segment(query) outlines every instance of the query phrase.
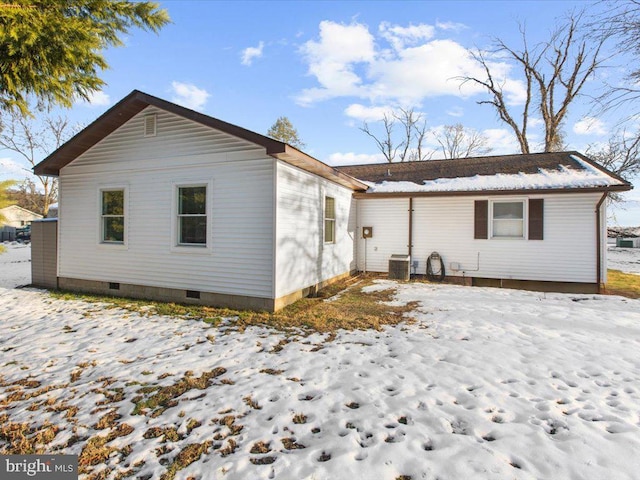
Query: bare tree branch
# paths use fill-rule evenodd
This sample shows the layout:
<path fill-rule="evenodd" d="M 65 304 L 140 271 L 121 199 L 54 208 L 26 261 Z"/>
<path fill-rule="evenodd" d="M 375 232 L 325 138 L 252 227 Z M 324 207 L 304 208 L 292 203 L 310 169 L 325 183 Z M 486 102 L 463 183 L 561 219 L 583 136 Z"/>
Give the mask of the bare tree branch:
<path fill-rule="evenodd" d="M 522 49 L 518 50 L 509 46 L 499 38 L 494 39 L 495 53 L 506 56 L 519 67 L 525 81 L 526 94 L 521 121 L 515 121 L 515 108 L 505 100 L 505 80 L 498 82 L 492 70 L 492 66 L 485 53 L 480 51 L 472 52 L 472 56 L 485 72 L 487 78 L 459 77 L 462 85 L 469 82 L 485 87 L 491 98 L 477 103 L 492 105 L 501 120 L 511 127 L 519 143 L 522 153 L 531 153 L 527 135 L 527 129 L 531 114 L 530 106 L 535 103 L 543 121 L 545 130 L 544 151 L 553 151 L 562 141 L 557 138 L 562 136 L 561 127 L 571 104 L 580 93 L 587 81 L 602 64 L 603 60 L 601 53 L 604 38 L 592 43 L 580 34 L 582 13 L 569 15 L 566 23 L 558 27 L 551 35 L 549 41 L 532 47 L 528 46 L 525 28 L 521 24 Z"/>
<path fill-rule="evenodd" d="M 15 110 L 2 116 L 3 122 L 0 137 L 0 146 L 16 153 L 33 168 L 41 158 L 58 148 L 78 130 L 71 126 L 68 117 L 46 117 L 39 125 L 35 120 L 28 119 Z M 16 193 L 29 208 L 45 216 L 47 215 L 51 204 L 57 202 L 58 184 L 56 177 L 37 176 L 37 183 L 27 178 L 22 183 Z M 25 173 L 31 173 L 30 169 L 25 169 Z"/>
<path fill-rule="evenodd" d="M 451 159 L 486 155 L 493 150 L 488 144 L 488 138 L 481 133 L 473 129 L 468 129 L 459 123 L 454 125 L 446 125 L 441 132 L 435 131 L 431 131 L 436 140 L 440 145 L 444 158 Z"/>
<path fill-rule="evenodd" d="M 384 137 L 379 138 L 374 134 L 371 131 L 367 122 L 363 122 L 363 126 L 359 128 L 362 131 L 373 139 L 381 152 L 389 163 L 393 162 L 396 156 L 398 150 L 404 146 L 404 142 L 401 142 L 395 145 L 393 138 L 393 130 L 395 122 L 395 116 L 385 113 L 382 120 L 384 129 Z"/>

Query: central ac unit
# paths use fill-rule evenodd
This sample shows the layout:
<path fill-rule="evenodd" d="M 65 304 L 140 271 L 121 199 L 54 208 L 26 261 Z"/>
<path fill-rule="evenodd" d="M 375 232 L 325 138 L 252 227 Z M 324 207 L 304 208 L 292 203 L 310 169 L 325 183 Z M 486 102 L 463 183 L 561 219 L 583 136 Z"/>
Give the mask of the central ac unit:
<path fill-rule="evenodd" d="M 410 278 L 410 255 L 392 255 L 389 260 L 389 267 L 388 269 L 389 273 L 388 275 L 389 279 L 408 281 Z"/>

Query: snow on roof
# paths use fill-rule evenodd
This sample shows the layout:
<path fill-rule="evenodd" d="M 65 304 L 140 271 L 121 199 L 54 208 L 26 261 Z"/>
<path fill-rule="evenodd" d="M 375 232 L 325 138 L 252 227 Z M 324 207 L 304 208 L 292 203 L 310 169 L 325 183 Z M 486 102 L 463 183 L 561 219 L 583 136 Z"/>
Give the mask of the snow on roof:
<path fill-rule="evenodd" d="M 447 178 L 439 178 L 432 180 L 426 180 L 421 184 L 410 181 L 400 181 L 364 182 L 370 187 L 367 193 L 427 192 L 449 192 L 466 191 L 511 190 L 566 189 L 623 186 L 625 183 L 611 176 L 575 155 L 570 155 L 571 159 L 580 164 L 582 169 L 576 169 L 561 165 L 556 170 L 538 169 L 538 173 L 524 173 L 506 174 L 498 173 L 491 175 L 476 175 L 467 177 Z"/>

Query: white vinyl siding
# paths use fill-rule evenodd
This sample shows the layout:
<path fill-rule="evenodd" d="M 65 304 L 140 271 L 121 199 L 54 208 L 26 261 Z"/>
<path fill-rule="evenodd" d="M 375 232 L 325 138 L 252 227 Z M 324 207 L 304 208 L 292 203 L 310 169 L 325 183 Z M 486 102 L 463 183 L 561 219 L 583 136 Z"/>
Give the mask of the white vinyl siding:
<path fill-rule="evenodd" d="M 146 109 L 63 169 L 60 176 L 59 275 L 63 277 L 267 298 L 271 298 L 273 290 L 273 229 L 274 159 L 253 144 L 156 109 Z M 208 186 L 207 192 L 210 203 L 208 221 L 210 248 L 176 248 L 176 185 L 204 185 Z M 98 191 L 101 185 L 127 184 L 127 249 L 99 248 L 95 241 L 97 234 L 92 227 L 99 216 Z M 149 110 L 157 114 L 157 137 L 143 137 L 144 117 Z"/>
<path fill-rule="evenodd" d="M 280 297 L 332 278 L 355 269 L 354 253 L 355 221 L 355 202 L 352 198 L 353 191 L 282 162 L 277 161 L 276 236 L 275 252 L 276 258 L 276 298 Z M 334 198 L 335 222 L 334 243 L 325 243 L 325 215 L 323 206 L 326 197 Z"/>
<path fill-rule="evenodd" d="M 409 223 L 408 219 L 409 199 L 405 198 L 386 198 L 382 199 L 358 199 L 358 246 L 357 250 L 358 256 L 358 271 L 388 272 L 388 261 L 391 255 L 397 254 L 406 255 L 408 251 L 408 235 Z M 373 237 L 366 239 L 362 238 L 362 226 L 373 227 Z"/>
<path fill-rule="evenodd" d="M 600 198 L 600 194 L 556 194 L 544 196 L 544 216 L 545 228 L 543 241 L 527 240 L 520 238 L 504 238 L 499 241 L 474 239 L 474 200 L 487 200 L 487 197 L 450 197 L 414 198 L 412 262 L 418 262 L 416 272 L 423 275 L 426 271 L 426 260 L 431 252 L 436 251 L 443 257 L 447 275 L 509 279 L 592 283 L 596 281 L 596 239 L 595 206 Z M 373 227 L 374 237 L 366 241 L 358 236 L 358 270 L 364 270 L 365 246 L 368 271 L 387 272 L 390 254 L 406 254 L 408 250 L 408 199 L 358 199 L 358 224 Z M 452 262 L 460 264 L 461 271 L 453 272 L 450 267 Z M 488 200 L 500 200 L 499 196 Z"/>

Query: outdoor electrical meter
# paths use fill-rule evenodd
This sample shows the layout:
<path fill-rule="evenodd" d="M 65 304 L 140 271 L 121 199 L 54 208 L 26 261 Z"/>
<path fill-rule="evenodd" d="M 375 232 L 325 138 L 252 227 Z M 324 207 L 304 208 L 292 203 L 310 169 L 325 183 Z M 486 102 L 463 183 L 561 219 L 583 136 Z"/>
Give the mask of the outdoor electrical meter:
<path fill-rule="evenodd" d="M 373 227 L 362 227 L 362 237 L 366 239 L 367 238 L 372 238 L 373 234 Z"/>

